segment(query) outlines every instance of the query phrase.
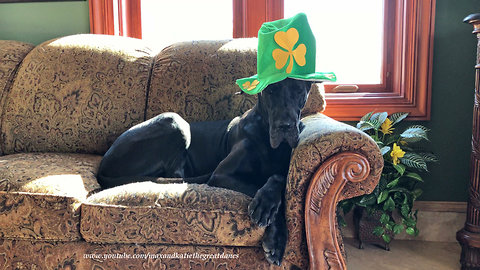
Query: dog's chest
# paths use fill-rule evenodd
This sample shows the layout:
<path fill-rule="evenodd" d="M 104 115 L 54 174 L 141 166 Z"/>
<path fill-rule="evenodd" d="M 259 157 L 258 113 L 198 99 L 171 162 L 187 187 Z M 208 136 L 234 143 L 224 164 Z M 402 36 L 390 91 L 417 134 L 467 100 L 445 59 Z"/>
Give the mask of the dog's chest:
<path fill-rule="evenodd" d="M 274 174 L 278 174 L 286 176 L 287 175 L 290 161 L 291 149 L 287 143 L 282 143 L 277 149 L 273 149 L 269 147 L 266 152 L 262 154 L 262 166 L 261 170 L 263 175 L 269 176 Z"/>

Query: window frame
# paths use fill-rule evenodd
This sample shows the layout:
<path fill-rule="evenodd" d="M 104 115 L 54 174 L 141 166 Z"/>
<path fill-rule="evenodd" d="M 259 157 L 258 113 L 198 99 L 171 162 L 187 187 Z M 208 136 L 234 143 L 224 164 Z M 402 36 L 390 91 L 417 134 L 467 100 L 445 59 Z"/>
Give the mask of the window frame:
<path fill-rule="evenodd" d="M 90 33 L 95 34 L 117 35 L 142 39 L 141 12 L 141 0 L 89 0 L 90 29 Z M 117 11 L 114 10 L 114 1 L 117 1 Z M 118 12 L 118 21 L 115 21 L 115 12 Z"/>
<path fill-rule="evenodd" d="M 360 85 L 362 91 L 351 93 L 332 93 L 330 90 L 337 85 L 326 85 L 327 91 L 326 95 L 327 105 L 325 114 L 335 119 L 343 121 L 357 121 L 365 114 L 371 111 L 385 111 L 389 113 L 402 112 L 410 112 L 408 120 L 430 120 L 431 96 L 431 83 L 433 59 L 433 38 L 436 0 L 386 0 L 386 16 L 395 18 L 386 22 L 385 31 L 394 29 L 394 35 L 386 35 L 384 57 L 384 65 L 383 70 L 388 73 L 388 78 L 380 85 Z M 120 34 L 131 37 L 141 38 L 141 0 L 124 0 L 124 7 L 121 0 L 102 1 L 98 0 L 90 0 L 90 10 L 91 32 L 102 34 L 114 34 L 113 1 L 119 1 L 119 14 L 125 14 L 124 22 L 120 24 Z M 283 0 L 233 0 L 233 38 L 255 37 L 262 23 L 283 18 L 284 14 Z M 363 91 L 370 88 L 370 92 Z M 348 34 L 348 28 L 345 33 Z"/>

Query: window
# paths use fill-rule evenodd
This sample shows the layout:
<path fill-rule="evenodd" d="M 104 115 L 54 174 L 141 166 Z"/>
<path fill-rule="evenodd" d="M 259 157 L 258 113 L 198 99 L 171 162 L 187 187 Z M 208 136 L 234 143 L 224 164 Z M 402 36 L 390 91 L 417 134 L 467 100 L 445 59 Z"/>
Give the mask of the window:
<path fill-rule="evenodd" d="M 262 23 L 290 16 L 299 12 L 306 12 L 317 38 L 317 70 L 335 71 L 340 80 L 336 83 L 326 85 L 327 107 L 326 114 L 338 120 L 357 120 L 368 111 L 410 112 L 409 120 L 429 120 L 430 113 L 431 78 L 435 0 L 383 0 L 369 1 L 347 0 L 230 0 L 216 0 L 202 1 L 200 7 L 197 1 L 180 0 L 169 2 L 150 0 L 90 0 L 91 26 L 93 33 L 117 34 L 141 38 L 143 25 L 143 39 L 152 40 L 161 35 L 154 26 L 174 24 L 176 16 L 167 19 L 155 16 L 155 12 L 162 14 L 183 14 L 197 25 L 204 22 L 208 25 L 214 24 L 220 31 L 215 31 L 218 36 L 212 36 L 195 29 L 191 35 L 177 36 L 179 40 L 190 39 L 220 39 L 232 37 L 251 37 L 256 35 Z M 159 21 L 148 22 L 148 17 L 155 18 Z M 118 20 L 109 13 L 118 13 Z M 163 2 L 161 11 L 157 11 L 160 7 L 158 2 Z M 118 2 L 115 6 L 109 2 Z M 213 14 L 207 10 L 216 10 Z"/>
<path fill-rule="evenodd" d="M 220 0 L 210 0 L 206 1 L 190 0 L 160 1 L 156 0 L 141 0 L 142 38 L 159 47 L 164 47 L 176 42 L 192 40 L 203 40 L 230 39 L 234 36 L 232 34 L 233 24 L 232 1 Z M 205 10 L 212 10 L 208 13 L 201 12 Z"/>
<path fill-rule="evenodd" d="M 311 27 L 317 41 L 317 56 L 316 63 L 317 71 L 335 71 L 338 80 L 337 84 L 360 85 L 360 91 L 377 91 L 379 85 L 387 79 L 383 76 L 384 22 L 389 20 L 384 15 L 385 2 L 381 0 L 372 1 L 340 0 L 333 1 L 329 0 L 284 0 L 285 17 L 290 17 L 300 12 L 306 13 Z M 377 86 L 374 90 L 372 87 L 362 88 L 363 84 Z M 333 90 L 330 86 L 327 90 Z M 343 17 L 348 19 L 339 19 Z"/>

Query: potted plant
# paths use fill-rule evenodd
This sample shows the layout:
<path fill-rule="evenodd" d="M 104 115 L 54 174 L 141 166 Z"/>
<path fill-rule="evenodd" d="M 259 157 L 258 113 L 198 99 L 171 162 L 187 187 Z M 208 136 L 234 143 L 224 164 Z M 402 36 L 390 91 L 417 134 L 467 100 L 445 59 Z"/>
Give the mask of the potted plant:
<path fill-rule="evenodd" d="M 385 112 L 377 113 L 370 112 L 361 118 L 357 125 L 359 129 L 370 135 L 378 144 L 384 159 L 384 167 L 379 183 L 372 193 L 342 201 L 339 205 L 345 215 L 355 207 L 354 218 L 357 237 L 362 248 L 362 242 L 384 243 L 387 250 L 389 249 L 388 245 L 394 236 L 404 231 L 408 234 L 416 236 L 420 232 L 417 228 L 417 212 L 413 208 L 414 201 L 423 193 L 418 184 L 424 181 L 420 173 L 428 172 L 427 163 L 439 161 L 434 154 L 424 151 L 418 146 L 421 141 L 428 141 L 427 128 L 421 125 L 412 125 L 400 132 L 396 126 L 409 115 L 406 113 L 395 113 L 390 116 Z M 361 218 L 374 221 L 373 225 L 366 225 L 366 221 L 362 224 Z M 371 236 L 361 235 L 363 229 Z M 342 218 L 341 223 L 345 224 Z"/>

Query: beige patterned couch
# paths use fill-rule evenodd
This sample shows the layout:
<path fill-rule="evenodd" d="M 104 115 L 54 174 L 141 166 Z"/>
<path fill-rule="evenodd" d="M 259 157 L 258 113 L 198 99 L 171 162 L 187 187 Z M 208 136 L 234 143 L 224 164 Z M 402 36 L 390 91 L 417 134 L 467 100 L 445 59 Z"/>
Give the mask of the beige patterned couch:
<path fill-rule="evenodd" d="M 312 88 L 304 113 L 306 126 L 299 145 L 293 152 L 286 195 L 287 204 L 288 244 L 282 267 L 271 267 L 265 260 L 260 244 L 263 230 L 250 222 L 246 211 L 250 198 L 235 192 L 203 185 L 138 183 L 101 192 L 95 176 L 101 156 L 118 135 L 133 125 L 167 110 L 177 112 L 189 121 L 233 118 L 251 107 L 256 97 L 234 94 L 239 90 L 234 84 L 235 79 L 256 74 L 256 40 L 186 42 L 174 45 L 156 54 L 139 40 L 99 35 L 76 35 L 49 41 L 37 46 L 14 41 L 0 41 L 0 269 L 305 269 L 310 266 L 316 269 L 341 269 L 344 265 L 342 241 L 335 224 L 335 205 L 338 200 L 370 192 L 377 182 L 383 165 L 381 154 L 373 141 L 366 135 L 347 125 L 335 121 L 319 113 L 323 110 L 323 98 L 317 87 Z"/>

